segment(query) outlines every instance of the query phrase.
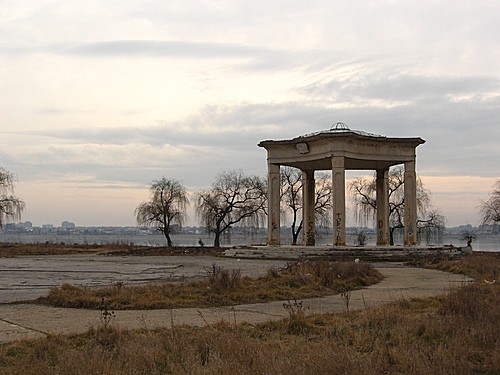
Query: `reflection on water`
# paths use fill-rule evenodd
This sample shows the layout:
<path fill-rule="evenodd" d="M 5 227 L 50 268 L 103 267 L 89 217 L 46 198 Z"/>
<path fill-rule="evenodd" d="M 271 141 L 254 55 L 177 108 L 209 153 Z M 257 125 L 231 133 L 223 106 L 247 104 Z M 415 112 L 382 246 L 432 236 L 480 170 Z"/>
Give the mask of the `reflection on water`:
<path fill-rule="evenodd" d="M 21 243 L 54 243 L 77 244 L 127 244 L 151 246 L 166 246 L 166 239 L 160 234 L 148 235 L 117 235 L 113 234 L 91 235 L 51 234 L 46 235 L 26 233 L 14 233 L 2 232 L 0 235 L 0 242 Z M 266 242 L 266 234 L 230 234 L 222 237 L 222 246 L 249 245 L 264 245 Z M 174 245 L 179 246 L 200 246 L 200 241 L 206 246 L 213 246 L 213 236 L 206 234 L 174 234 L 172 237 Z M 500 235 L 478 235 L 478 238 L 473 241 L 472 246 L 475 251 L 500 251 Z M 461 239 L 459 235 L 448 235 L 443 237 L 441 243 L 429 243 L 429 245 L 453 245 L 459 247 L 466 245 L 466 241 Z M 324 234 L 317 237 L 317 245 L 332 245 L 332 237 L 328 234 Z M 291 237 L 286 233 L 282 233 L 281 238 L 281 244 L 291 244 Z M 348 245 L 356 245 L 356 235 L 348 235 L 347 241 Z M 368 236 L 366 245 L 375 245 L 375 238 L 372 236 Z"/>

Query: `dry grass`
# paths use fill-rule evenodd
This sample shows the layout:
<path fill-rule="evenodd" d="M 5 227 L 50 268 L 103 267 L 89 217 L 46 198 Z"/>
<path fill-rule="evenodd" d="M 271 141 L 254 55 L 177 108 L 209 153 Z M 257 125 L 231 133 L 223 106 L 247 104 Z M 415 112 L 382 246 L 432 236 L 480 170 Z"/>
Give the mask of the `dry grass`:
<path fill-rule="evenodd" d="M 478 281 L 491 281 L 495 280 L 500 283 L 500 252 L 476 252 L 471 255 L 465 256 L 458 260 L 435 259 L 423 260 L 417 262 L 413 262 L 413 264 L 421 267 L 431 268 L 466 275 Z"/>
<path fill-rule="evenodd" d="M 368 374 L 500 374 L 500 285 L 479 281 L 499 274 L 497 255 L 465 258 L 462 264 L 452 263 L 456 269 L 462 267 L 476 276 L 477 283 L 467 285 L 438 297 L 414 300 L 401 300 L 390 304 L 355 312 L 339 314 L 307 315 L 300 309 L 300 302 L 290 302 L 289 319 L 257 325 L 220 323 L 202 328 L 176 327 L 169 329 L 122 331 L 109 324 L 91 328 L 86 334 L 69 336 L 52 336 L 42 339 L 0 345 L 0 374 L 110 374 Z M 305 274 L 295 276 L 294 282 L 300 282 Z M 269 272 L 268 278 L 276 278 L 275 270 Z"/>
<path fill-rule="evenodd" d="M 194 255 L 220 255 L 225 249 L 210 247 L 159 247 L 139 246 L 124 244 L 105 244 L 101 245 L 93 244 L 78 244 L 50 243 L 45 243 L 29 244 L 7 243 L 0 243 L 0 257 L 7 257 L 29 255 L 58 255 L 73 254 L 104 253 L 107 255 L 127 255 L 132 256 L 155 255 L 181 255 L 185 256 Z"/>
<path fill-rule="evenodd" d="M 258 325 L 243 324 L 238 326 L 222 323 L 203 328 L 175 327 L 173 331 L 165 329 L 132 331 L 121 331 L 111 326 L 90 329 L 86 334 L 74 336 L 52 336 L 45 339 L 0 345 L 0 374 L 247 374 L 500 374 L 500 324 L 500 286 L 479 284 L 467 286 L 441 297 L 421 300 L 402 301 L 353 313 L 304 316 L 300 314 L 285 320 Z"/>
<path fill-rule="evenodd" d="M 57 255 L 70 254 L 93 253 L 99 252 L 103 249 L 97 245 L 72 245 L 48 243 L 30 244 L 6 243 L 0 243 L 0 257 L 7 257 L 27 255 Z"/>
<path fill-rule="evenodd" d="M 98 309 L 105 298 L 110 309 L 147 309 L 216 306 L 224 306 L 247 303 L 256 303 L 274 300 L 299 299 L 322 296 L 337 293 L 345 288 L 353 289 L 379 282 L 382 277 L 380 273 L 368 264 L 349 262 L 306 261 L 291 263 L 284 269 L 270 269 L 266 276 L 258 278 L 242 277 L 239 270 L 225 270 L 214 264 L 207 272 L 207 280 L 182 283 L 168 283 L 137 285 L 125 285 L 118 283 L 102 288 L 94 288 L 65 285 L 52 289 L 47 297 L 42 298 L 37 301 L 61 307 L 92 308 Z"/>

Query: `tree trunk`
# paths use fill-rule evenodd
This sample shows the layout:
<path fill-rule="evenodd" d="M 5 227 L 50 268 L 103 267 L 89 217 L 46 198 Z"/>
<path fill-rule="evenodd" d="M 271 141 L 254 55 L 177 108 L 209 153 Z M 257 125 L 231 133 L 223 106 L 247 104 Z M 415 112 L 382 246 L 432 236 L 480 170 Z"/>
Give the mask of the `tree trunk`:
<path fill-rule="evenodd" d="M 297 245 L 297 243 L 298 237 L 302 229 L 302 222 L 301 222 L 297 230 L 295 230 L 295 226 L 294 223 L 291 227 L 292 239 L 292 245 Z"/>
<path fill-rule="evenodd" d="M 167 245 L 168 247 L 172 247 L 173 246 L 171 238 L 168 231 L 164 231 L 164 235 L 167 241 Z"/>
<path fill-rule="evenodd" d="M 220 248 L 220 234 L 222 234 L 218 231 L 215 231 L 214 247 L 216 248 Z"/>
<path fill-rule="evenodd" d="M 227 227 L 226 227 L 223 229 L 221 229 L 222 222 L 222 218 L 216 222 L 215 228 L 211 231 L 213 231 L 215 235 L 214 243 L 214 247 L 216 248 L 220 248 L 220 238 L 225 229 L 227 229 Z"/>
<path fill-rule="evenodd" d="M 296 232 L 294 226 L 292 226 L 291 229 L 292 238 L 292 242 L 291 245 L 296 245 L 297 243 L 298 232 Z"/>

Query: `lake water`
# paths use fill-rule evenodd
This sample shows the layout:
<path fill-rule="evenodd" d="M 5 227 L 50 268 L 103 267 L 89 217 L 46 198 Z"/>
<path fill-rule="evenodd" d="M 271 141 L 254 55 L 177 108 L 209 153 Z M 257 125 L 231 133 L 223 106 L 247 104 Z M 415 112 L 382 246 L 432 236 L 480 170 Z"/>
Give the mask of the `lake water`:
<path fill-rule="evenodd" d="M 121 235 L 113 234 L 91 235 L 53 234 L 46 234 L 16 233 L 0 232 L 0 242 L 15 243 L 47 243 L 84 244 L 127 244 L 151 246 L 162 246 L 166 245 L 165 238 L 159 234 Z M 253 245 L 258 244 L 262 245 L 266 243 L 266 234 L 230 234 L 222 237 L 222 246 Z M 208 234 L 173 234 L 172 239 L 175 246 L 199 246 L 200 239 L 206 247 L 213 245 L 213 236 Z M 500 235 L 480 235 L 473 241 L 472 246 L 475 251 L 500 251 Z M 466 245 L 466 241 L 462 240 L 459 235 L 448 235 L 443 237 L 441 243 L 429 243 L 429 245 L 452 245 L 460 247 Z M 317 238 L 317 245 L 332 245 L 332 237 L 329 233 L 328 235 L 319 235 Z M 347 235 L 347 241 L 348 245 L 356 245 L 356 235 Z M 291 244 L 290 236 L 286 234 L 282 234 L 281 239 L 282 244 Z M 367 245 L 374 245 L 375 241 L 374 237 L 368 236 L 367 241 Z"/>

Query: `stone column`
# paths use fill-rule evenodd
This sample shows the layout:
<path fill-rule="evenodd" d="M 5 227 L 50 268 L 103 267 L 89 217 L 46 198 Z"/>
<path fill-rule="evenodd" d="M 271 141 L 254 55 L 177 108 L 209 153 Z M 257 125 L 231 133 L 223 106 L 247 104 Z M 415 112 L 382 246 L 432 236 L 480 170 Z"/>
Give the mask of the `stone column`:
<path fill-rule="evenodd" d="M 383 169 L 381 170 L 377 170 L 376 187 L 376 195 L 377 217 L 377 225 L 376 229 L 377 237 L 377 246 L 384 246 L 389 244 L 389 196 L 388 179 L 389 169 Z"/>
<path fill-rule="evenodd" d="M 280 246 L 280 165 L 276 164 L 268 163 L 268 246 Z"/>
<path fill-rule="evenodd" d="M 332 156 L 332 166 L 333 204 L 333 222 L 334 226 L 333 230 L 334 234 L 333 241 L 333 246 L 345 246 L 346 242 L 345 227 L 346 229 L 345 188 L 345 173 L 344 156 Z"/>
<path fill-rule="evenodd" d="M 302 242 L 303 246 L 315 246 L 315 185 L 314 170 L 308 170 L 302 172 L 303 200 L 303 237 Z"/>
<path fill-rule="evenodd" d="M 416 239 L 417 207 L 416 180 L 415 164 L 415 160 L 409 162 L 405 162 L 404 183 L 404 200 L 405 204 L 404 209 L 404 242 L 405 246 L 409 246 L 416 245 Z"/>

